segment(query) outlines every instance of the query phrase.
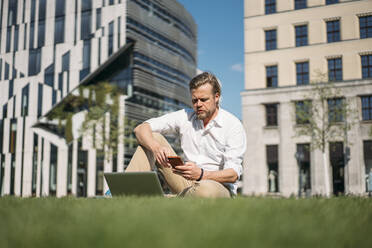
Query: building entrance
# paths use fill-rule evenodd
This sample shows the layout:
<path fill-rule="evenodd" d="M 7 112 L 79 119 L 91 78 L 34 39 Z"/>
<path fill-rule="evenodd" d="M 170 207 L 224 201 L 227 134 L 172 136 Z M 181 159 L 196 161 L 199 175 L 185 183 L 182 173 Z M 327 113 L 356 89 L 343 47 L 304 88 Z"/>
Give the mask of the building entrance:
<path fill-rule="evenodd" d="M 333 195 L 334 194 L 336 196 L 341 195 L 345 193 L 345 186 L 344 165 L 345 167 L 344 160 L 344 154 L 343 143 L 341 142 L 333 142 L 331 143 L 330 144 L 330 159 L 332 170 Z"/>
<path fill-rule="evenodd" d="M 369 141 L 364 141 L 363 144 L 364 153 L 365 171 L 365 184 L 366 192 L 368 192 L 370 196 L 371 194 L 372 196 L 372 142 L 371 140 Z"/>
<path fill-rule="evenodd" d="M 88 156 L 88 152 L 83 150 L 82 149 L 82 144 L 81 140 L 82 139 L 78 140 L 78 156 L 77 175 L 77 191 L 76 193 L 77 197 L 86 197 L 87 195 L 87 174 Z"/>

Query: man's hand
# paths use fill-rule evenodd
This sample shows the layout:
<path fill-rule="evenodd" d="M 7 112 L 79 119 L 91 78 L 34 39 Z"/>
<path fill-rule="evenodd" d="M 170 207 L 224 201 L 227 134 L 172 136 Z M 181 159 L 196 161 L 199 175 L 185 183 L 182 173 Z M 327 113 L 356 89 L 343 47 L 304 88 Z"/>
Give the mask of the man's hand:
<path fill-rule="evenodd" d="M 183 165 L 177 166 L 176 167 L 172 169 L 174 173 L 181 175 L 183 177 L 188 180 L 198 180 L 201 174 L 201 168 L 196 165 L 195 163 L 191 162 L 187 162 Z"/>
<path fill-rule="evenodd" d="M 164 167 L 168 167 L 172 166 L 168 163 L 168 156 L 172 154 L 171 150 L 167 147 L 160 145 L 160 143 L 156 141 L 153 137 L 152 131 L 150 125 L 147 123 L 142 123 L 135 128 L 134 131 L 139 144 L 143 145 L 146 148 L 153 152 L 154 157 L 158 163 Z"/>
<path fill-rule="evenodd" d="M 171 154 L 170 148 L 159 145 L 156 145 L 153 149 L 152 147 L 152 151 L 154 155 L 154 157 L 158 163 L 164 167 L 171 167 L 171 165 L 168 161 L 168 156 L 172 155 Z"/>

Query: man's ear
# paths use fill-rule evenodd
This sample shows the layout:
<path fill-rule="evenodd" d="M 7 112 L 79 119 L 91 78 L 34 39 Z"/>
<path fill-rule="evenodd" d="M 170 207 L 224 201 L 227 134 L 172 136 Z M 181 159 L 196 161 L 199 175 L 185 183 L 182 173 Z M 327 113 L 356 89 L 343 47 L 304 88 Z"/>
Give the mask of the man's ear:
<path fill-rule="evenodd" d="M 217 93 L 215 95 L 215 100 L 218 104 L 220 100 L 220 95 L 221 94 Z"/>

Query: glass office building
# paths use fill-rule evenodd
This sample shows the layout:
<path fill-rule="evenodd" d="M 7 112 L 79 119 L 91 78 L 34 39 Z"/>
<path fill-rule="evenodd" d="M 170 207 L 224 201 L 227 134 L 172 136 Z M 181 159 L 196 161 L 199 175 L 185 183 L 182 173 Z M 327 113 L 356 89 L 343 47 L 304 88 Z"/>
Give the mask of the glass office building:
<path fill-rule="evenodd" d="M 89 196 L 100 195 L 108 188 L 103 179 L 103 171 L 124 171 L 137 145 L 131 129 L 137 124 L 149 118 L 190 106 L 188 86 L 189 80 L 195 75 L 197 60 L 196 54 L 197 42 L 196 25 L 191 15 L 177 1 L 169 0 L 51 0 L 5 0 L 0 2 L 0 80 L 2 87 L 0 95 L 0 195 L 34 196 L 63 195 Z M 120 92 L 119 117 L 118 123 L 124 130 L 126 142 L 122 142 L 114 156 L 110 159 L 96 147 L 92 145 L 93 132 L 89 135 L 81 135 L 78 128 L 88 109 L 77 107 L 70 111 L 73 115 L 70 124 L 53 119 L 60 106 L 68 104 L 75 99 L 82 87 L 97 84 L 104 81 L 116 86 Z M 72 140 L 68 139 L 59 132 L 67 126 L 71 126 Z"/>

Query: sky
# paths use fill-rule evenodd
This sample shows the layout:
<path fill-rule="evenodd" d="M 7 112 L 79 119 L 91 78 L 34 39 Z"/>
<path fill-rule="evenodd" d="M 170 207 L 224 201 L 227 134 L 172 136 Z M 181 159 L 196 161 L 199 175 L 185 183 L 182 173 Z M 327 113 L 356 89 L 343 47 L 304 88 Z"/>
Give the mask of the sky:
<path fill-rule="evenodd" d="M 244 13 L 244 0 L 178 0 L 193 17 L 198 27 L 198 68 L 204 71 L 209 71 L 215 74 L 222 84 L 222 102 L 221 106 L 241 119 L 241 100 L 240 93 L 244 88 L 244 29 L 243 25 Z"/>

